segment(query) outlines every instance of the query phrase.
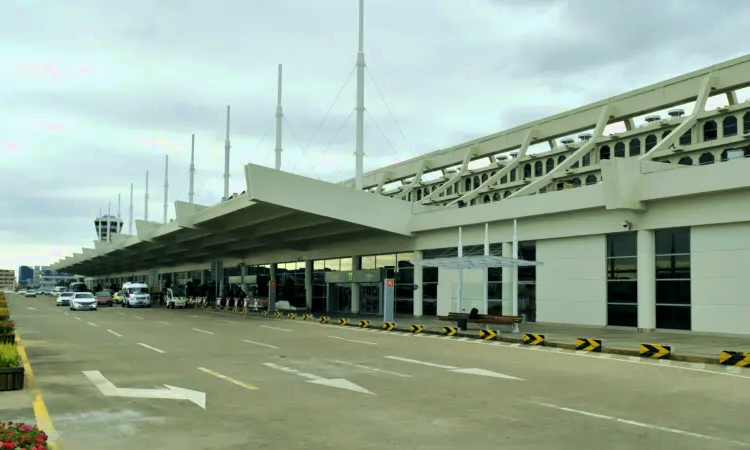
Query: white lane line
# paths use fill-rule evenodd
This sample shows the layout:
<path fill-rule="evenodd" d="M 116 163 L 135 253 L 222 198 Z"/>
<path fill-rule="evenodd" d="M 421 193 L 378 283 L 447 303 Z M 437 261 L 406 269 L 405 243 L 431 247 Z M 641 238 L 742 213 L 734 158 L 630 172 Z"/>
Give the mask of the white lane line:
<path fill-rule="evenodd" d="M 258 342 L 247 340 L 243 340 L 243 342 L 244 342 L 256 345 L 267 347 L 275 349 L 279 349 L 280 347 L 275 346 Z"/>
<path fill-rule="evenodd" d="M 204 333 L 213 335 L 215 333 L 208 331 L 204 330 L 195 328 L 192 328 L 192 330 Z"/>
<path fill-rule="evenodd" d="M 82 320 L 80 317 L 75 316 L 73 317 L 77 320 Z"/>
<path fill-rule="evenodd" d="M 31 307 L 27 307 L 27 309 L 31 310 L 35 310 L 37 308 Z"/>
<path fill-rule="evenodd" d="M 148 345 L 143 343 L 139 343 L 137 344 L 143 347 L 163 354 L 167 352 L 164 351 L 159 349 Z"/>
<path fill-rule="evenodd" d="M 394 356 L 385 356 L 385 358 L 395 360 L 406 362 L 423 365 L 433 367 L 447 369 L 457 369 L 457 367 L 437 364 L 410 359 Z"/>
<path fill-rule="evenodd" d="M 64 312 L 65 315 L 71 315 L 67 312 Z"/>
<path fill-rule="evenodd" d="M 140 320 L 144 320 L 144 318 L 142 317 L 136 316 L 132 316 L 135 318 Z"/>
<path fill-rule="evenodd" d="M 236 324 L 239 322 L 227 320 L 221 320 L 224 322 Z"/>
<path fill-rule="evenodd" d="M 125 314 L 121 312 L 118 312 L 117 314 L 125 316 Z"/>
<path fill-rule="evenodd" d="M 289 329 L 275 327 L 262 325 L 259 327 L 264 328 L 271 329 L 288 332 L 293 332 L 293 330 L 289 330 Z"/>
<path fill-rule="evenodd" d="M 343 361 L 334 361 L 334 362 L 350 366 L 368 370 L 392 375 L 405 378 L 411 378 L 411 375 L 403 374 L 386 370 L 375 368 Z"/>
<path fill-rule="evenodd" d="M 122 335 L 112 330 L 108 329 L 107 331 L 112 334 L 118 337 L 122 337 Z"/>
<path fill-rule="evenodd" d="M 720 438 L 687 431 L 669 428 L 615 417 L 593 413 L 585 411 L 562 407 L 544 403 L 539 403 L 539 405 L 559 410 L 607 420 L 612 420 L 620 423 L 666 432 L 692 437 L 730 443 L 745 447 L 750 447 L 750 443 L 728 440 Z"/>
<path fill-rule="evenodd" d="M 371 342 L 354 340 L 346 339 L 341 337 L 335 336 L 329 336 L 327 337 L 354 343 L 358 343 L 370 345 L 379 345 L 376 343 Z"/>
<path fill-rule="evenodd" d="M 159 321 L 157 322 L 165 325 L 169 325 L 169 323 L 161 321 Z"/>
<path fill-rule="evenodd" d="M 97 325 L 93 323 L 89 322 L 88 323 L 87 321 L 88 325 L 95 327 L 97 327 Z"/>

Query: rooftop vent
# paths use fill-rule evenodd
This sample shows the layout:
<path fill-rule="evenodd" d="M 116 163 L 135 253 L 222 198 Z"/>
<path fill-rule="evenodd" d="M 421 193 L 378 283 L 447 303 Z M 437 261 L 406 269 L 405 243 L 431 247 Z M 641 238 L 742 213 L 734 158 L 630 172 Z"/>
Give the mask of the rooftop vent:
<path fill-rule="evenodd" d="M 583 133 L 579 135 L 578 136 L 581 141 L 588 141 L 590 138 L 591 140 L 592 135 L 591 133 Z"/>
<path fill-rule="evenodd" d="M 679 108 L 675 108 L 668 111 L 668 115 L 672 117 L 679 117 L 684 115 L 685 113 L 684 109 Z"/>
<path fill-rule="evenodd" d="M 661 116 L 658 114 L 653 114 L 645 117 L 645 121 L 648 123 L 652 123 L 661 120 Z"/>
<path fill-rule="evenodd" d="M 573 143 L 576 141 L 572 138 L 564 138 L 559 141 L 564 145 L 568 145 Z"/>
<path fill-rule="evenodd" d="M 458 169 L 456 168 L 447 168 L 445 172 L 449 174 L 453 174 L 458 173 Z"/>
<path fill-rule="evenodd" d="M 737 159 L 740 158 L 740 159 L 744 157 L 744 153 L 743 149 L 729 149 L 731 150 L 727 150 L 727 160 Z"/>

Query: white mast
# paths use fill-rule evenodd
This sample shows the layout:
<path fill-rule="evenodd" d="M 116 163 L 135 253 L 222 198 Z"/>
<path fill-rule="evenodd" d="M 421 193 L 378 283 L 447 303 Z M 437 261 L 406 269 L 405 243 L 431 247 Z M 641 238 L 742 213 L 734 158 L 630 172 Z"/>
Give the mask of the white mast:
<path fill-rule="evenodd" d="M 129 235 L 132 235 L 133 217 L 133 183 L 131 183 L 130 190 L 130 197 L 129 218 Z"/>
<path fill-rule="evenodd" d="M 457 301 L 456 310 L 457 312 L 461 312 L 461 305 L 463 282 L 463 269 L 461 266 L 462 261 L 459 260 L 458 279 Z M 462 229 L 463 228 L 459 227 L 458 244 L 458 256 L 460 260 L 463 256 L 462 233 Z"/>
<path fill-rule="evenodd" d="M 165 174 L 164 193 L 163 216 L 163 223 L 167 224 L 168 206 L 167 207 L 168 198 L 168 155 L 165 155 Z"/>
<path fill-rule="evenodd" d="M 148 198 L 149 200 L 148 194 L 148 190 L 149 182 L 148 184 L 149 178 L 149 173 L 150 172 L 146 171 L 146 187 L 144 200 L 145 202 L 145 209 L 144 220 L 148 222 Z"/>
<path fill-rule="evenodd" d="M 489 314 L 488 307 L 488 267 L 484 267 L 483 270 L 483 302 L 482 302 L 484 314 Z M 489 234 L 488 225 L 486 222 L 485 226 L 484 249 L 484 255 L 489 257 L 490 253 Z"/>
<path fill-rule="evenodd" d="M 191 147 L 191 159 L 190 166 L 189 189 L 189 203 L 193 205 L 194 199 L 194 174 L 195 170 L 194 161 L 194 150 L 195 136 L 196 135 L 192 134 Z"/>
<path fill-rule="evenodd" d="M 364 82 L 365 60 L 363 48 L 364 44 L 364 0 L 359 0 L 359 42 L 356 67 L 357 67 L 357 93 L 356 116 L 356 139 L 355 158 L 356 162 L 355 173 L 355 189 L 362 190 L 363 186 L 363 161 L 364 157 L 363 144 L 364 122 L 364 113 L 365 109 L 364 102 Z"/>
<path fill-rule="evenodd" d="M 281 167 L 282 141 L 282 122 L 283 118 L 282 99 L 282 65 L 278 64 L 278 84 L 276 116 L 276 135 L 275 158 L 275 169 L 280 171 Z"/>
<path fill-rule="evenodd" d="M 518 316 L 518 273 L 519 269 L 518 265 L 514 264 L 512 272 L 513 276 L 512 285 L 512 316 Z M 518 249 L 517 222 L 514 218 L 513 231 L 512 251 L 513 253 L 512 258 L 518 259 Z M 519 332 L 518 325 L 514 323 L 513 332 Z"/>
<path fill-rule="evenodd" d="M 230 148 L 231 148 L 229 135 L 230 131 L 230 107 L 228 104 L 227 109 L 226 134 L 225 145 L 225 159 L 224 182 L 224 201 L 229 197 L 229 174 Z"/>
<path fill-rule="evenodd" d="M 106 242 L 110 244 L 110 224 L 111 210 L 110 205 L 111 207 L 111 203 L 112 202 L 108 201 L 108 208 L 107 221 L 106 238 Z"/>

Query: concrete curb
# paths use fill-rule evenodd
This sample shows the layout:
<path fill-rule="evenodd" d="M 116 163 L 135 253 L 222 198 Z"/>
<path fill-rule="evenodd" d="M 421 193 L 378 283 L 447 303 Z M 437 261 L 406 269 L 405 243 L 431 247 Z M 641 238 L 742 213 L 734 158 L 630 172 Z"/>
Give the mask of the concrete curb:
<path fill-rule="evenodd" d="M 717 365 L 721 365 L 718 357 L 713 357 L 694 355 L 684 355 L 672 353 L 670 359 L 672 361 Z M 633 356 L 640 357 L 640 351 L 631 349 L 612 347 L 607 347 L 603 341 L 601 353 L 606 353 L 627 356 Z M 541 347 L 558 348 L 576 351 L 576 345 L 564 342 L 557 342 L 546 340 Z M 507 343 L 525 345 L 522 338 L 517 338 L 498 335 L 494 340 Z M 375 330 L 383 333 L 392 333 L 396 332 L 404 334 L 414 334 L 407 328 L 403 328 L 398 326 L 390 331 L 383 331 L 376 327 L 368 327 L 367 329 Z M 345 325 L 338 325 L 337 318 L 321 325 L 332 325 L 338 327 L 346 326 L 347 327 L 360 328 L 357 323 L 350 322 Z M 478 334 L 472 334 L 460 332 L 451 337 L 459 337 L 479 340 L 483 340 Z M 283 316 L 278 318 L 268 315 L 264 316 L 259 313 L 254 312 L 250 312 L 246 315 L 252 315 L 261 318 L 278 320 L 287 319 Z M 442 331 L 424 329 L 420 334 L 438 335 L 443 336 Z M 307 321 L 317 321 L 322 316 L 311 316 Z M 644 360 L 651 359 L 643 357 Z M 379 324 L 382 322 L 375 322 Z"/>

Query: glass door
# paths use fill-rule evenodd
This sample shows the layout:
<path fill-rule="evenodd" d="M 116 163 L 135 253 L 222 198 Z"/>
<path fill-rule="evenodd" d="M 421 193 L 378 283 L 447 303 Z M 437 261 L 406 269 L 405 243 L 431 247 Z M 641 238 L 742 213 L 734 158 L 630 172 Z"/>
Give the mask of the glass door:
<path fill-rule="evenodd" d="M 331 286 L 335 286 L 336 294 L 335 296 L 336 298 L 334 302 L 332 302 L 334 311 L 339 312 L 351 312 L 351 285 L 345 284 Z"/>
<path fill-rule="evenodd" d="M 381 292 L 379 284 L 374 284 L 362 283 L 359 285 L 360 291 L 360 313 L 365 314 L 381 314 Z"/>

